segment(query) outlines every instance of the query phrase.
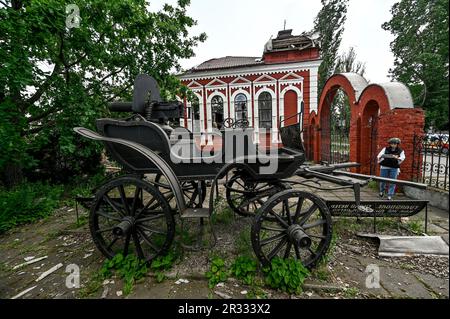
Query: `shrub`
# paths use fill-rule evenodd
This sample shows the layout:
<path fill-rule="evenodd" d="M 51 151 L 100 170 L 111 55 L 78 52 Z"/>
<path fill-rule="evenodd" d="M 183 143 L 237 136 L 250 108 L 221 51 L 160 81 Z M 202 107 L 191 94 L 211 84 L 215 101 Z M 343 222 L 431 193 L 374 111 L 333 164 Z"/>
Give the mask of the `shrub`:
<path fill-rule="evenodd" d="M 55 186 L 39 183 L 30 183 L 28 184 L 24 184 L 11 190 L 0 190 L 0 233 L 4 232 L 15 226 L 30 222 L 32 222 L 49 215 L 58 207 L 64 191 L 63 186 Z"/>
<path fill-rule="evenodd" d="M 219 258 L 214 258 L 211 263 L 211 269 L 206 274 L 207 279 L 208 277 L 209 282 L 208 284 L 209 288 L 213 288 L 218 283 L 226 281 L 228 278 L 228 272 L 226 269 L 225 263 L 223 259 Z"/>
<path fill-rule="evenodd" d="M 120 278 L 124 280 L 124 284 L 123 291 L 126 296 L 132 291 L 134 283 L 145 276 L 148 270 L 146 262 L 138 259 L 135 255 L 130 254 L 125 257 L 121 253 L 114 255 L 114 258 L 105 261 L 102 268 L 101 267 L 100 273 L 103 278 L 107 278 L 111 277 L 114 271 Z"/>
<path fill-rule="evenodd" d="M 257 264 L 255 260 L 249 257 L 243 256 L 239 256 L 232 265 L 230 269 L 230 274 L 236 278 L 240 280 L 247 285 L 253 285 L 254 281 L 257 271 Z"/>
<path fill-rule="evenodd" d="M 283 259 L 278 257 L 273 258 L 270 266 L 263 269 L 265 276 L 265 281 L 271 288 L 278 289 L 285 292 L 292 293 L 301 293 L 304 280 L 306 279 L 309 274 L 308 269 L 304 267 L 304 265 L 296 260 L 291 258 L 287 259 Z"/>

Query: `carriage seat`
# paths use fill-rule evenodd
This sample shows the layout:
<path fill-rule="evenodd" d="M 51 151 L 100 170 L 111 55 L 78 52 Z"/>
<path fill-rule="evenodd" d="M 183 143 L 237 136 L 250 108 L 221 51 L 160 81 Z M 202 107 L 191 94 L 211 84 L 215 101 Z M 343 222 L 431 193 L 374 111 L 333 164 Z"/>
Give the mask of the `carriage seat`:
<path fill-rule="evenodd" d="M 113 138 L 119 138 L 132 141 L 145 146 L 159 155 L 169 162 L 171 161 L 171 155 L 175 159 L 183 162 L 197 160 L 204 161 L 201 157 L 201 151 L 197 150 L 194 140 L 190 138 L 181 140 L 177 139 L 176 135 L 171 133 L 175 130 L 172 127 L 143 120 L 137 121 L 129 121 L 105 118 L 97 120 L 97 128 L 100 134 Z M 131 151 L 126 153 L 122 146 L 108 144 L 108 150 L 117 156 L 121 156 L 123 160 L 128 161 L 129 157 L 133 156 Z M 179 156 L 178 154 L 171 152 L 171 148 L 177 143 L 189 147 L 190 151 L 188 156 Z M 212 159 L 209 157 L 208 162 Z"/>

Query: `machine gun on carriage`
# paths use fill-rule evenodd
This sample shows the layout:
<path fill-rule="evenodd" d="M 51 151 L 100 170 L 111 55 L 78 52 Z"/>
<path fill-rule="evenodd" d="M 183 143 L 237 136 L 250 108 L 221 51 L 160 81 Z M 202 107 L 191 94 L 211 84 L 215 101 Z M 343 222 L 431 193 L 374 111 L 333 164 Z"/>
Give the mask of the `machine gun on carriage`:
<path fill-rule="evenodd" d="M 411 216 L 422 210 L 427 202 L 421 201 L 376 201 L 369 202 L 360 200 L 360 188 L 368 184 L 369 180 L 384 181 L 421 188 L 427 187 L 421 184 L 353 173 L 342 169 L 359 166 L 356 162 L 333 165 L 307 165 L 302 139 L 301 114 L 297 114 L 298 120 L 296 124 L 279 126 L 282 146 L 270 149 L 260 147 L 251 139 L 254 135 L 246 120 L 234 121 L 230 119 L 225 120 L 225 127 L 212 135 L 215 150 L 206 152 L 196 141 L 195 134 L 174 125 L 183 116 L 184 108 L 181 102 L 162 102 L 156 81 L 148 75 L 139 75 L 135 81 L 133 102 L 118 102 L 110 104 L 109 109 L 114 112 L 128 112 L 132 115 L 126 119 L 97 119 L 98 133 L 82 127 L 73 129 L 84 137 L 103 142 L 111 157 L 123 167 L 123 174 L 109 180 L 97 188 L 95 195 L 83 203 L 90 209 L 89 224 L 92 237 L 99 250 L 109 259 L 119 252 L 126 255 L 132 251 L 141 258 L 150 261 L 168 251 L 175 237 L 176 215 L 181 222 L 188 219 L 198 219 L 202 226 L 204 219 L 210 223 L 214 244 L 216 240 L 211 220 L 218 191 L 219 180 L 228 177 L 225 185 L 227 202 L 236 214 L 253 218 L 251 237 L 254 252 L 261 264 L 266 265 L 276 256 L 297 259 L 311 269 L 328 250 L 332 235 L 332 215 L 376 217 L 388 214 L 392 216 Z M 328 202 L 313 193 L 314 189 L 325 189 L 315 180 L 325 180 L 336 185 L 328 190 L 350 189 L 354 192 L 355 200 L 350 202 Z M 246 136 L 242 155 L 234 153 L 241 142 L 236 142 L 236 137 Z M 208 208 L 203 206 L 207 193 L 207 180 L 211 183 Z M 298 185 L 308 186 L 311 191 L 298 190 Z M 188 155 L 178 152 L 182 148 L 191 150 Z M 268 169 L 268 164 L 274 164 L 275 169 Z"/>

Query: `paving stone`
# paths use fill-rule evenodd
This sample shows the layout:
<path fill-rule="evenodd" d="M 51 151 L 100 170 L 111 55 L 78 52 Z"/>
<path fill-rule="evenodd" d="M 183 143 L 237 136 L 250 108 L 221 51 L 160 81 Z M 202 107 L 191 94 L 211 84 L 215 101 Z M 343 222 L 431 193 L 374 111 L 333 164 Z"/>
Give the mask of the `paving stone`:
<path fill-rule="evenodd" d="M 438 278 L 434 276 L 429 274 L 425 274 L 414 272 L 413 274 L 419 278 L 419 281 L 422 281 L 427 288 L 430 289 L 441 297 L 445 297 L 448 298 L 449 296 L 449 279 Z"/>
<path fill-rule="evenodd" d="M 393 298 L 430 298 L 434 297 L 430 293 L 428 289 L 412 274 L 408 271 L 394 268 L 380 267 L 380 284 L 390 293 Z"/>

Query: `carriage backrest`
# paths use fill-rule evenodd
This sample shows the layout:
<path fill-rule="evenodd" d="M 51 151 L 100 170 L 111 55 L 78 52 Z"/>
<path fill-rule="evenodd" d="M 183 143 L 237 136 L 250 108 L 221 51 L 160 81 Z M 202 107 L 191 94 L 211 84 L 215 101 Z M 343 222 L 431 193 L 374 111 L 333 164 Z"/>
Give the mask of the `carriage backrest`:
<path fill-rule="evenodd" d="M 299 113 L 284 119 L 280 121 L 279 125 L 280 127 L 280 134 L 283 146 L 292 149 L 304 152 L 305 150 L 302 137 L 303 117 L 303 112 L 299 112 Z M 290 120 L 295 119 L 297 123 L 288 125 L 284 125 Z"/>
<path fill-rule="evenodd" d="M 115 138 L 119 138 L 132 141 L 140 144 L 148 148 L 164 158 L 170 157 L 170 143 L 166 132 L 157 124 L 143 120 L 137 121 L 130 121 L 111 119 L 100 119 L 96 121 L 99 133 L 107 137 Z M 115 160 L 134 171 L 144 171 L 149 168 L 149 163 L 146 162 L 140 154 L 118 144 L 105 143 L 108 150 Z"/>

